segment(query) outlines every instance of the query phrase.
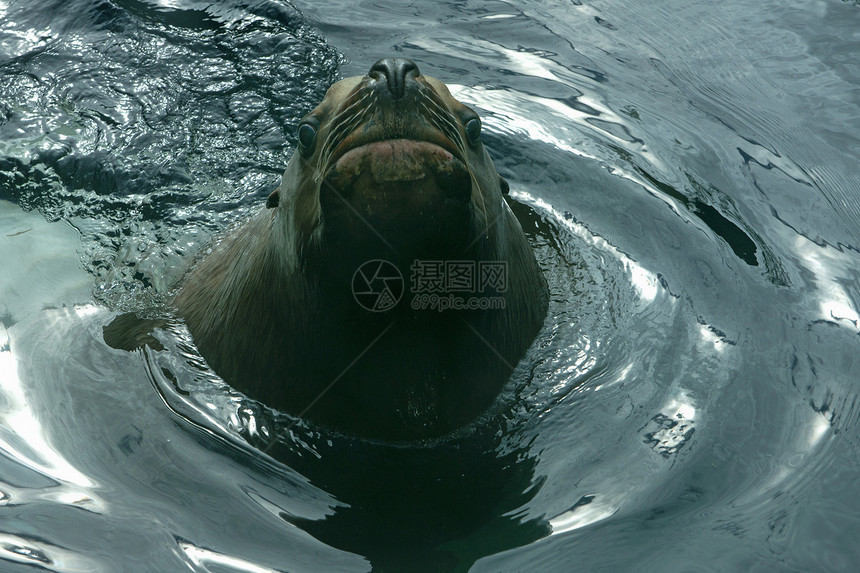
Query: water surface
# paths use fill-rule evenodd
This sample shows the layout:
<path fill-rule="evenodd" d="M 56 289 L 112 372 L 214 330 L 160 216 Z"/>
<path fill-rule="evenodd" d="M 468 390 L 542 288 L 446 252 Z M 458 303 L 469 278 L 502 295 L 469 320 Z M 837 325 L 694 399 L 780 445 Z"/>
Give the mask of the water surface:
<path fill-rule="evenodd" d="M 33 3 L 0 1 L 0 400 L 0 569 L 14 571 L 293 571 L 850 570 L 860 557 L 858 399 L 860 236 L 860 67 L 860 6 L 833 0 L 798 6 L 775 2 L 460 2 L 413 3 L 329 0 L 311 3 L 82 0 Z M 158 334 L 165 349 L 124 352 L 105 345 L 101 330 L 118 312 L 155 310 L 188 263 L 218 233 L 261 207 L 293 150 L 297 121 L 338 77 L 365 73 L 375 59 L 392 55 L 411 58 L 483 115 L 486 145 L 505 178 L 551 289 L 551 306 L 544 328 L 493 409 L 469 428 L 433 442 L 395 445 L 343 437 L 274 412 L 230 389 L 206 366 L 181 328 Z"/>

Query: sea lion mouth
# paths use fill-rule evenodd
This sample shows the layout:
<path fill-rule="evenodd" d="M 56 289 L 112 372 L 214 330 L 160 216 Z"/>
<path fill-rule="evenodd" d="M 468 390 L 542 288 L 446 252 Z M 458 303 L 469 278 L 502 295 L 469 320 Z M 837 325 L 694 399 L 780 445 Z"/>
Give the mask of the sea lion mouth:
<path fill-rule="evenodd" d="M 343 139 L 332 152 L 328 159 L 330 167 L 334 165 L 345 155 L 358 148 L 371 144 L 387 141 L 412 141 L 418 143 L 424 143 L 441 148 L 460 161 L 464 161 L 461 151 L 452 140 L 434 129 L 429 129 L 424 126 L 413 125 L 411 129 L 401 130 L 386 130 L 365 126 L 354 131 Z M 416 123 L 426 121 L 421 117 L 410 120 Z"/>
<path fill-rule="evenodd" d="M 398 182 L 409 183 L 431 177 L 437 180 L 442 191 L 452 198 L 462 195 L 456 180 L 468 177 L 468 170 L 463 162 L 449 146 L 444 147 L 435 142 L 403 138 L 397 138 L 368 142 L 354 146 L 334 157 L 325 177 L 327 183 L 339 189 L 347 191 L 354 187 L 363 174 L 368 183 L 390 186 Z"/>
<path fill-rule="evenodd" d="M 451 245 L 465 243 L 471 223 L 470 207 L 472 194 L 472 178 L 464 162 L 448 149 L 429 141 L 403 138 L 396 138 L 368 142 L 351 148 L 336 158 L 326 172 L 319 196 L 326 238 L 342 237 L 337 241 L 351 251 L 364 253 L 359 245 L 387 246 L 411 256 L 439 256 L 443 253 L 460 252 Z"/>

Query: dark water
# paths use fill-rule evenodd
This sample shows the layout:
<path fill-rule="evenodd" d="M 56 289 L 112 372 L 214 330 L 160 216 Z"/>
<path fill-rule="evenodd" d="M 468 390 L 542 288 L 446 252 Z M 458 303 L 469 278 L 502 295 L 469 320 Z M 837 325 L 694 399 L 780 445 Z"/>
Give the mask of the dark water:
<path fill-rule="evenodd" d="M 795 5 L 779 2 L 357 2 L 198 2 L 187 0 L 0 2 L 0 570 L 101 571 L 610 571 L 851 571 L 860 559 L 860 334 L 860 160 L 860 6 L 835 0 Z M 268 410 L 226 387 L 203 363 L 182 331 L 160 333 L 165 350 L 132 353 L 111 349 L 102 340 L 102 327 L 123 310 L 154 309 L 190 259 L 214 234 L 259 208 L 276 184 L 294 143 L 297 122 L 336 77 L 364 73 L 375 59 L 392 54 L 412 58 L 484 115 L 487 144 L 514 197 L 552 291 L 551 315 L 496 407 L 474 425 L 438 442 L 394 445 L 340 437 Z"/>

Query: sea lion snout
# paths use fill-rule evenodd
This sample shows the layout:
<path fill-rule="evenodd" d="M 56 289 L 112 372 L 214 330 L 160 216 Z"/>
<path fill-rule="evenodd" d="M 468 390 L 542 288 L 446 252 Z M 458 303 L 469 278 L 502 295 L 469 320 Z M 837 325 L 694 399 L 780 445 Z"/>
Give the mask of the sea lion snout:
<path fill-rule="evenodd" d="M 370 69 L 367 75 L 381 85 L 385 86 L 393 99 L 399 99 L 403 98 L 408 86 L 408 82 L 412 81 L 421 74 L 417 65 L 411 60 L 403 58 L 385 58 L 376 62 Z"/>
<path fill-rule="evenodd" d="M 450 111 L 446 101 L 447 89 L 437 94 L 438 88 L 421 75 L 417 65 L 409 59 L 388 57 L 377 61 L 347 96 L 342 98 L 334 125 L 330 130 L 336 141 L 323 169 L 325 183 L 319 190 L 321 211 L 330 222 L 334 211 L 344 209 L 344 202 L 349 202 L 348 212 L 360 212 L 365 221 L 379 226 L 392 219 L 419 224 L 426 221 L 430 212 L 441 219 L 452 210 L 459 215 L 467 207 L 473 191 L 462 135 L 458 130 L 460 119 Z M 448 221 L 460 221 L 463 217 L 448 215 Z"/>

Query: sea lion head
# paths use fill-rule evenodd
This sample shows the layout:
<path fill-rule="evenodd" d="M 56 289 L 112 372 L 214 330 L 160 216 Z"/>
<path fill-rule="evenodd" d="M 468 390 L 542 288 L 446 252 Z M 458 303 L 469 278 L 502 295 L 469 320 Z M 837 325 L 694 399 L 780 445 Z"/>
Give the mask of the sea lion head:
<path fill-rule="evenodd" d="M 269 199 L 269 206 L 288 206 L 299 245 L 325 245 L 327 251 L 346 249 L 358 260 L 369 257 L 414 259 L 465 255 L 464 249 L 475 244 L 475 240 L 504 207 L 502 193 L 508 187 L 497 174 L 481 140 L 481 120 L 475 111 L 455 99 L 442 81 L 421 74 L 416 64 L 409 59 L 387 58 L 374 63 L 367 75 L 343 79 L 330 87 L 321 103 L 301 120 L 298 129 L 298 146 L 288 165 L 280 189 Z"/>
<path fill-rule="evenodd" d="M 236 388 L 272 406 L 359 435 L 398 439 L 441 435 L 469 421 L 489 406 L 540 328 L 547 310 L 547 286 L 524 232 L 502 196 L 506 189 L 481 141 L 481 121 L 473 110 L 456 100 L 441 81 L 422 75 L 410 60 L 391 58 L 374 63 L 367 75 L 342 80 L 331 87 L 322 102 L 299 123 L 297 148 L 288 164 L 279 189 L 270 196 L 267 207 L 225 237 L 188 275 L 173 303 L 209 364 Z M 402 278 L 440 261 L 453 268 L 496 269 L 496 281 L 484 281 L 469 300 L 492 302 L 492 306 L 433 312 L 419 305 L 393 302 L 373 313 L 357 294 L 396 299 L 393 283 L 403 292 Z M 394 264 L 401 274 L 358 275 L 365 262 Z M 417 281 L 409 284 L 416 296 L 425 290 Z"/>

